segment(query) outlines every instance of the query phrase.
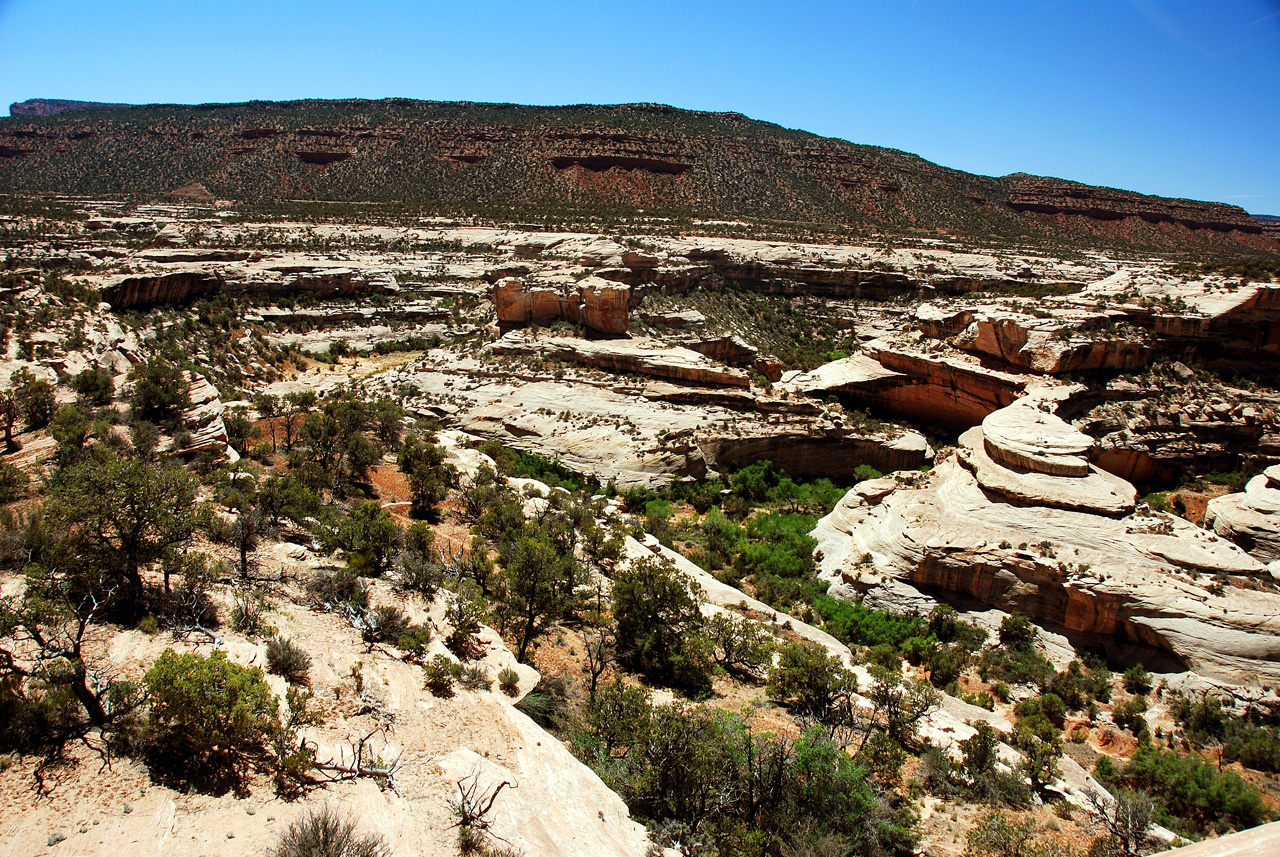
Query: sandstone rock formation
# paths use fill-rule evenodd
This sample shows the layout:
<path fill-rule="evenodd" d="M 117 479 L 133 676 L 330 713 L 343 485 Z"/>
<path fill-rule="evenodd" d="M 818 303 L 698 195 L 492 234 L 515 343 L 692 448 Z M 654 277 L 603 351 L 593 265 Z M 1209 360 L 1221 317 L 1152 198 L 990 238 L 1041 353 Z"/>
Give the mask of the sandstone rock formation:
<path fill-rule="evenodd" d="M 1051 402 L 1070 392 L 1060 390 L 1040 391 L 986 417 L 981 426 L 970 429 L 961 435 L 957 458 L 962 465 L 973 472 L 979 485 L 987 492 L 1014 503 L 1062 508 L 1113 516 L 1127 514 L 1135 508 L 1136 489 L 1130 484 L 1089 464 L 1089 456 L 1094 446 L 1093 439 L 1072 428 L 1053 413 Z"/>
<path fill-rule="evenodd" d="M 1205 526 L 1212 527 L 1215 532 L 1241 546 L 1261 562 L 1273 563 L 1280 559 L 1280 465 L 1276 465 L 1250 480 L 1242 493 L 1232 494 L 1210 500 L 1205 511 Z"/>
<path fill-rule="evenodd" d="M 1026 613 L 1042 626 L 1067 635 L 1076 645 L 1102 645 L 1150 664 L 1160 663 L 1245 682 L 1275 682 L 1280 672 L 1280 595 L 1230 587 L 1212 590 L 1203 575 L 1222 574 L 1241 578 L 1269 576 L 1267 568 L 1232 544 L 1175 517 L 1141 510 L 1120 518 L 1039 505 L 1012 504 L 988 493 L 971 470 L 950 458 L 928 475 L 903 474 L 855 487 L 815 531 L 822 553 L 821 574 L 837 584 L 834 593 L 863 594 L 871 605 L 901 610 L 926 609 L 936 599 Z M 1062 485 L 1086 480 L 1059 476 Z"/>
<path fill-rule="evenodd" d="M 527 284 L 518 278 L 510 277 L 495 282 L 492 295 L 499 323 L 508 325 L 534 323 L 544 324 L 561 319 L 580 324 L 605 334 L 626 334 L 628 327 L 628 313 L 629 287 L 597 277 L 589 277 L 571 286 L 559 286 L 548 284 Z"/>
<path fill-rule="evenodd" d="M 512 331 L 490 346 L 492 353 L 504 355 L 528 355 L 606 369 L 615 372 L 631 372 L 675 382 L 702 386 L 749 387 L 749 377 L 740 370 L 719 366 L 692 350 L 676 347 L 665 347 L 656 341 L 639 339 L 591 341 L 564 337 L 535 338 Z"/>
<path fill-rule="evenodd" d="M 871 342 L 857 355 L 832 362 L 810 372 L 784 379 L 783 387 L 820 398 L 833 394 L 926 424 L 965 427 L 980 423 L 988 414 L 1013 402 L 1027 385 L 1026 378 L 950 358 L 939 358 L 922 353 L 889 347 L 887 343 Z"/>
<path fill-rule="evenodd" d="M 271 296 L 307 294 L 319 297 L 342 297 L 393 291 L 396 285 L 394 276 L 388 271 L 363 269 L 312 260 L 284 260 L 253 268 L 224 266 L 216 267 L 200 264 L 176 264 L 154 272 L 120 275 L 105 282 L 101 288 L 101 298 L 117 310 L 179 304 L 208 294 L 232 290 L 254 295 Z"/>
<path fill-rule="evenodd" d="M 943 308 L 932 304 L 924 304 L 916 309 L 916 318 L 922 330 L 932 338 L 947 339 L 959 349 L 994 358 L 1020 370 L 1053 375 L 1071 372 L 1102 370 L 1125 371 L 1143 368 L 1150 360 L 1150 347 L 1142 341 L 1120 331 L 1110 335 L 1096 333 L 1094 329 L 1124 317 L 1121 313 L 1091 313 L 1067 311 L 1046 319 L 998 308 L 982 307 Z"/>

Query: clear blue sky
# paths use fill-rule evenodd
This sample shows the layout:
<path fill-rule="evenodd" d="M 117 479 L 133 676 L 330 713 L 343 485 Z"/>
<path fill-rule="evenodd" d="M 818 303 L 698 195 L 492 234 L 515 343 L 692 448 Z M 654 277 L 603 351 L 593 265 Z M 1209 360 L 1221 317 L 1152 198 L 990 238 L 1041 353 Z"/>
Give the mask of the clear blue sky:
<path fill-rule="evenodd" d="M 779 2 L 458 0 L 447 2 L 353 2 L 0 0 L 0 106 L 33 97 L 132 102 L 212 102 L 313 97 L 402 97 L 539 104 L 657 102 L 688 108 L 730 111 L 826 135 L 910 151 L 947 166 L 994 176 L 1023 171 L 1150 193 L 1236 203 L 1255 213 L 1280 213 L 1280 0 L 845 0 Z"/>

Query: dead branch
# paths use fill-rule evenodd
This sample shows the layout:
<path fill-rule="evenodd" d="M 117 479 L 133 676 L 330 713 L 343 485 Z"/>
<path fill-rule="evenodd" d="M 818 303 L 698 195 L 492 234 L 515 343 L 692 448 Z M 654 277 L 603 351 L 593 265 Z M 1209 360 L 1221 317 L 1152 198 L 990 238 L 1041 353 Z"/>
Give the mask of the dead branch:
<path fill-rule="evenodd" d="M 342 757 L 324 762 L 314 761 L 314 769 L 326 773 L 328 781 L 341 781 L 367 777 L 378 781 L 381 787 L 389 789 L 398 796 L 402 796 L 395 779 L 395 775 L 402 767 L 401 756 L 397 756 L 389 762 L 380 764 L 381 760 L 366 751 L 368 743 L 374 736 L 384 731 L 379 727 L 349 745 L 352 751 L 350 762 L 344 761 Z M 314 754 L 315 745 L 310 744 Z M 304 738 L 303 746 L 308 745 Z"/>

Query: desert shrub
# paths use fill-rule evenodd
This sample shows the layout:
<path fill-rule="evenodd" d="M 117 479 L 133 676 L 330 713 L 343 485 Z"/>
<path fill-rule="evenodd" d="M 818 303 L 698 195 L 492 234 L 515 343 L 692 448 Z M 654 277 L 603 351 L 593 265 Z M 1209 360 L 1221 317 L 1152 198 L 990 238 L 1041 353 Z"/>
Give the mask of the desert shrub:
<path fill-rule="evenodd" d="M 309 671 L 311 664 L 311 658 L 300 646 L 283 637 L 273 637 L 266 642 L 266 655 L 269 672 L 283 677 L 292 684 L 309 685 Z"/>
<path fill-rule="evenodd" d="M 482 666 L 476 664 L 464 666 L 458 680 L 463 687 L 472 690 L 489 690 L 492 685 L 492 681 L 487 672 Z"/>
<path fill-rule="evenodd" d="M 270 606 L 263 591 L 258 588 L 238 588 L 233 593 L 233 602 L 230 615 L 230 624 L 234 630 L 250 635 L 257 635 L 264 630 L 264 616 Z"/>
<path fill-rule="evenodd" d="M 243 667 L 229 661 L 223 651 L 216 651 L 207 658 L 192 654 L 179 655 L 168 648 L 144 676 L 151 706 L 146 740 L 152 751 L 153 766 L 167 768 L 180 779 L 192 781 L 203 779 L 226 782 L 226 778 L 236 781 L 243 776 L 246 761 L 262 753 L 267 742 L 279 729 L 278 704 L 260 669 Z"/>
<path fill-rule="evenodd" d="M 7 503 L 19 498 L 23 493 L 29 482 L 29 477 L 24 471 L 6 462 L 0 462 L 0 503 Z"/>
<path fill-rule="evenodd" d="M 1146 696 L 1138 695 L 1116 706 L 1113 711 L 1113 718 L 1117 725 L 1129 729 L 1136 735 L 1147 731 L 1147 724 L 1142 715 L 1148 708 Z"/>
<path fill-rule="evenodd" d="M 633 563 L 615 576 L 613 591 L 613 610 L 620 662 L 656 681 L 694 693 L 709 689 L 711 668 L 710 643 L 701 632 L 704 621 L 700 609 L 701 591 L 691 580 L 668 564 L 646 559 Z"/>
<path fill-rule="evenodd" d="M 1015 613 L 1003 618 L 999 632 L 999 639 L 1001 644 L 1007 647 L 1012 647 L 1024 644 L 1030 644 L 1035 641 L 1037 632 L 1036 627 L 1029 616 L 1019 613 Z"/>
<path fill-rule="evenodd" d="M 827 653 L 826 649 L 816 644 L 791 642 L 781 647 L 777 664 L 769 674 L 768 691 L 771 698 L 788 704 L 798 713 L 826 722 L 847 712 L 849 701 L 857 691 L 857 677 L 844 666 L 840 658 Z"/>
<path fill-rule="evenodd" d="M 57 408 L 53 385 L 45 380 L 36 378 L 26 367 L 11 373 L 10 380 L 16 402 L 27 424 L 30 429 L 41 429 L 48 426 Z"/>
<path fill-rule="evenodd" d="M 383 643 L 393 643 L 411 630 L 412 623 L 410 618 L 401 607 L 390 605 L 381 605 L 353 613 L 353 624 L 361 631 L 362 639 L 368 644 Z"/>
<path fill-rule="evenodd" d="M 1241 762 L 1244 766 L 1269 773 L 1280 773 L 1280 734 L 1274 726 L 1264 726 L 1245 721 L 1232 719 L 1222 749 L 1222 756 L 1225 760 Z"/>
<path fill-rule="evenodd" d="M 450 633 L 445 640 L 446 646 L 457 656 L 464 659 L 471 659 L 479 656 L 480 646 L 478 635 L 482 622 L 487 610 L 487 605 L 477 585 L 469 580 L 463 580 L 445 611 L 445 617 L 451 627 Z"/>
<path fill-rule="evenodd" d="M 844 643 L 871 646 L 884 643 L 900 648 L 912 637 L 926 637 L 928 633 L 927 623 L 918 616 L 910 616 L 874 610 L 865 607 L 859 602 L 846 601 L 823 595 L 814 599 L 813 607 L 824 619 L 825 629 Z"/>
<path fill-rule="evenodd" d="M 192 405 L 189 393 L 189 386 L 179 366 L 156 357 L 132 367 L 129 377 L 134 383 L 130 404 L 134 417 L 162 424 L 175 420 L 181 413 Z"/>
<path fill-rule="evenodd" d="M 1029 643 L 1020 643 L 1009 646 L 1003 645 L 984 650 L 979 663 L 979 674 L 985 682 L 992 679 L 1013 684 L 1034 684 L 1042 687 L 1047 685 L 1055 674 L 1052 664 Z"/>
<path fill-rule="evenodd" d="M 111 372 L 91 366 L 76 375 L 72 382 L 72 388 L 83 402 L 98 406 L 109 404 L 115 396 L 114 378 Z"/>
<path fill-rule="evenodd" d="M 444 569 L 436 560 L 434 548 L 434 533 L 425 522 L 415 522 L 404 532 L 404 548 L 395 558 L 394 567 L 396 584 L 399 588 L 420 594 L 429 600 L 434 598 L 443 583 Z"/>
<path fill-rule="evenodd" d="M 519 674 L 513 669 L 506 667 L 499 672 L 497 677 L 500 689 L 509 696 L 515 696 L 519 690 Z"/>
<path fill-rule="evenodd" d="M 761 678 L 766 673 L 776 646 L 773 636 L 758 623 L 721 613 L 714 616 L 706 623 L 705 633 L 714 645 L 713 656 L 716 663 L 730 672 L 753 681 Z"/>
<path fill-rule="evenodd" d="M 1110 700 L 1112 675 L 1103 663 L 1096 663 L 1088 669 L 1079 660 L 1073 660 L 1064 671 L 1058 673 L 1045 686 L 1047 690 L 1056 694 L 1070 710 L 1081 710 L 1093 701 L 1106 702 Z"/>
<path fill-rule="evenodd" d="M 401 540 L 401 529 L 378 501 L 369 501 L 358 506 L 339 522 L 328 538 L 331 545 L 342 548 L 345 553 L 348 568 L 363 576 L 379 577 L 390 567 Z"/>
<path fill-rule="evenodd" d="M 462 676 L 462 665 L 442 655 L 435 655 L 432 660 L 423 666 L 425 685 L 435 696 L 447 698 L 454 695 L 453 687 L 455 681 Z"/>
<path fill-rule="evenodd" d="M 346 568 L 318 572 L 307 584 L 307 597 L 312 606 L 327 611 L 333 611 L 346 608 L 361 609 L 368 604 L 367 589 L 357 573 Z"/>
<path fill-rule="evenodd" d="M 380 836 L 373 834 L 359 834 L 355 821 L 341 816 L 325 804 L 318 809 L 311 810 L 291 825 L 282 835 L 273 853 L 274 857 L 390 857 L 390 850 Z"/>
<path fill-rule="evenodd" d="M 968 666 L 969 660 L 969 655 L 960 645 L 939 645 L 932 648 L 928 659 L 929 677 L 931 683 L 936 687 L 945 687 L 958 680 Z"/>
<path fill-rule="evenodd" d="M 1142 744 L 1138 748 L 1120 776 L 1128 785 L 1148 791 L 1172 818 L 1161 819 L 1161 823 L 1185 831 L 1188 824 L 1179 824 L 1176 819 L 1182 819 L 1196 830 L 1224 832 L 1230 829 L 1244 829 L 1267 821 L 1269 815 L 1258 792 L 1233 772 L 1218 770 L 1216 766 L 1195 755 L 1184 756 L 1172 751 L 1162 750 L 1150 744 Z"/>
<path fill-rule="evenodd" d="M 807 534 L 817 525 L 813 518 L 799 514 L 769 513 L 752 518 L 747 525 L 748 542 L 738 555 L 734 565 L 740 574 L 767 574 L 785 578 L 808 578 L 815 573 L 813 554 L 818 542 Z"/>
<path fill-rule="evenodd" d="M 1152 680 L 1150 675 L 1143 665 L 1139 663 L 1129 668 L 1123 675 L 1123 685 L 1130 694 L 1148 694 L 1152 688 Z"/>
<path fill-rule="evenodd" d="M 983 815 L 967 835 L 965 857 L 1049 857 L 1060 852 L 1052 843 L 1039 839 L 1043 832 L 1033 818 L 1021 819 L 1011 818 L 1002 812 L 996 811 Z"/>
<path fill-rule="evenodd" d="M 558 732 L 564 730 L 570 719 L 570 708 L 571 686 L 563 675 L 543 675 L 533 689 L 515 706 L 541 726 L 550 730 Z"/>

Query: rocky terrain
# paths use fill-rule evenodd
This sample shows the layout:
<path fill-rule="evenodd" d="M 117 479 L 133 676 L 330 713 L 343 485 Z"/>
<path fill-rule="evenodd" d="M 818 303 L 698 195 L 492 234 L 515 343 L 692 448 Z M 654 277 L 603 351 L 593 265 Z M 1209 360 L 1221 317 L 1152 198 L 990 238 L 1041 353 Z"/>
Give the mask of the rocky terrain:
<path fill-rule="evenodd" d="M 151 613 L 91 623 L 95 675 L 139 683 L 167 649 L 270 668 L 270 641 L 288 638 L 308 652 L 316 719 L 289 728 L 317 766 L 301 796 L 281 791 L 265 765 L 225 792 L 178 785 L 113 726 L 94 725 L 56 754 L 20 745 L 0 757 L 1 847 L 16 853 L 264 853 L 306 810 L 338 806 L 399 854 L 458 854 L 458 790 L 507 782 L 484 819 L 487 854 L 709 853 L 678 808 L 657 809 L 619 763 L 642 749 L 597 751 L 596 681 L 616 680 L 689 717 L 734 717 L 755 741 L 802 741 L 816 723 L 845 740 L 882 811 L 913 832 L 893 846 L 859 844 L 854 852 L 958 855 L 1000 806 L 1081 854 L 1136 775 L 1104 774 L 1149 750 L 1199 752 L 1243 774 L 1271 812 L 1275 770 L 1195 731 L 1184 705 L 1215 703 L 1266 730 L 1280 712 L 1280 282 L 1262 274 L 1116 245 L 1086 250 L 923 233 L 869 239 L 751 237 L 648 218 L 631 230 L 557 229 L 414 215 L 393 221 L 256 218 L 207 173 L 180 175 L 154 174 L 178 199 L 147 205 L 81 197 L 13 204 L 0 223 L 4 341 L 0 370 L 14 408 L 4 472 L 4 609 L 17 610 L 50 573 L 11 545 L 34 549 L 28 516 L 72 490 L 58 475 L 85 449 L 191 473 L 204 517 L 182 549 L 224 563 L 209 586 L 213 622 L 178 622 L 160 608 L 189 568 L 167 553 L 138 572 Z M 314 190 L 357 186 L 356 168 L 415 140 L 434 161 L 429 175 L 495 169 L 516 151 L 536 151 L 567 200 L 589 185 L 614 193 L 696 194 L 716 158 L 748 158 L 742 149 L 696 150 L 661 123 L 696 121 L 763 134 L 745 119 L 636 108 L 605 110 L 551 134 L 536 114 L 487 106 L 483 120 L 457 127 L 456 106 L 328 105 L 323 124 L 297 106 L 168 115 L 156 108 L 55 117 L 48 125 L 0 124 L 0 181 L 24 188 L 138 124 L 189 137 L 192 157 L 305 165 Z M 754 674 L 709 642 L 722 666 L 696 691 L 636 666 L 620 644 L 601 673 L 591 671 L 615 586 L 656 561 L 697 594 L 697 617 L 677 640 L 716 620 L 745 623 L 772 646 Z M 1015 176 L 1000 180 L 964 177 L 1014 230 L 1133 221 L 1188 243 L 1265 247 L 1240 211 Z M 521 539 L 558 521 L 573 538 L 575 608 L 549 618 L 525 656 L 510 584 Z M 778 150 L 854 198 L 900 194 L 903 211 L 927 224 L 915 175 L 893 173 L 904 155 L 779 131 Z M 843 721 L 778 687 L 792 644 L 807 645 L 852 677 Z M 313 582 L 352 569 L 373 607 L 396 608 L 428 638 L 377 638 L 374 614 L 322 601 Z M 405 536 L 394 559 L 357 547 L 344 529 L 367 501 Z M 1144 851 L 1246 822 L 1205 821 L 1170 810 L 1151 824 Z M 989 726 L 1006 797 L 980 796 L 965 767 Z M 409 526 L 428 528 L 437 582 L 414 589 Z M 1081 673 L 1108 687 L 1058 713 L 1033 714 Z M 10 672 L 2 705 L 41 698 L 35 677 Z M 913 692 L 926 702 L 907 732 L 883 712 Z M 430 690 L 431 669 L 479 669 L 449 695 Z M 456 638 L 462 606 L 480 600 L 473 653 Z M 293 712 L 298 687 L 274 672 L 264 678 L 283 711 Z M 36 640 L 9 621 L 2 640 L 23 664 Z M 720 832 L 740 804 L 726 798 L 696 815 Z M 411 460 L 417 443 L 436 448 L 449 477 Z M 269 605 L 255 628 L 241 624 L 249 592 Z M 53 401 L 43 422 L 26 404 L 43 381 Z M 172 392 L 180 404 L 153 424 L 140 416 Z M 1042 672 L 1009 679 L 1005 650 Z M 245 537 L 253 508 L 280 520 Z M 775 832 L 765 853 L 806 853 Z M 385 409 L 353 430 L 357 402 Z M 882 640 L 876 621 L 915 629 Z M 944 681 L 947 652 L 963 660 Z"/>

